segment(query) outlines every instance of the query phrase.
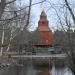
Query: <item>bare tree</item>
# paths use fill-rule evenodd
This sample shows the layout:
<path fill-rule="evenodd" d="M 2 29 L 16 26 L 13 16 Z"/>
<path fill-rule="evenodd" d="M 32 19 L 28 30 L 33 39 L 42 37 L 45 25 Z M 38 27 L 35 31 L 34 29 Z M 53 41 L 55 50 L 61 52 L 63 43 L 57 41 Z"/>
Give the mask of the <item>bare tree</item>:
<path fill-rule="evenodd" d="M 69 68 L 70 68 L 74 75 L 75 75 L 75 43 L 74 36 L 75 32 L 72 30 L 75 30 L 74 26 L 75 28 L 75 12 L 72 10 L 75 10 L 74 7 L 71 6 L 74 6 L 72 1 L 71 0 L 72 3 L 71 3 L 67 0 L 63 0 L 65 1 L 61 1 L 58 5 L 60 6 L 57 6 L 57 4 L 53 4 L 53 2 L 49 1 L 47 2 L 50 4 L 50 8 L 52 8 L 55 12 L 57 17 L 57 21 L 58 23 L 61 27 L 61 33 L 58 28 L 59 33 L 58 31 L 59 34 L 56 34 L 55 32 L 56 37 L 55 35 L 56 43 L 57 43 L 60 45 L 61 44 L 63 48 L 64 53 L 66 53 L 67 57 L 66 63 L 67 62 Z M 63 31 L 63 35 L 62 33 Z M 58 39 L 58 42 L 57 41 Z"/>

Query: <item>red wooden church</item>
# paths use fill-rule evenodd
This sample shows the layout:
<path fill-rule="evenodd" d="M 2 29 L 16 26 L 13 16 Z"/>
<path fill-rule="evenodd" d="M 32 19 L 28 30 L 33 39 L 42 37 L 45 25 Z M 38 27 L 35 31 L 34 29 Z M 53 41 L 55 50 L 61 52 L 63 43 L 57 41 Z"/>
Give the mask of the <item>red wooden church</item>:
<path fill-rule="evenodd" d="M 52 44 L 53 37 L 52 36 L 52 32 L 48 25 L 49 25 L 49 22 L 48 22 L 46 13 L 43 11 L 42 10 L 40 17 L 40 19 L 38 23 L 38 32 L 40 36 L 40 38 L 38 42 L 38 45 L 45 46 L 51 46 Z"/>

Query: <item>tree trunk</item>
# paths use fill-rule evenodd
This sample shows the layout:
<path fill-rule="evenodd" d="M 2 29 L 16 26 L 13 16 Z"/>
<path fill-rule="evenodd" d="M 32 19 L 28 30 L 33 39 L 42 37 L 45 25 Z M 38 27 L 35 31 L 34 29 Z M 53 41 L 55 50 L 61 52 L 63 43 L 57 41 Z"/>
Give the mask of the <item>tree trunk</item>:
<path fill-rule="evenodd" d="M 1 17 L 4 11 L 5 6 L 6 6 L 5 2 L 7 1 L 5 0 L 1 0 L 0 7 L 0 20 L 1 18 Z"/>
<path fill-rule="evenodd" d="M 71 71 L 73 72 L 73 75 L 75 75 L 75 71 Z"/>

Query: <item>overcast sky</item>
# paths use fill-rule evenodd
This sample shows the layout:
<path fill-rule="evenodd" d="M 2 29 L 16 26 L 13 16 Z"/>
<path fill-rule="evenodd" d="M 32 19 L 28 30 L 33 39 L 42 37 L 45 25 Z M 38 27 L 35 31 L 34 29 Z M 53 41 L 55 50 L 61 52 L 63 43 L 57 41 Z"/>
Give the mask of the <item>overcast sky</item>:
<path fill-rule="evenodd" d="M 43 4 L 40 4 L 32 6 L 32 10 L 31 13 L 33 17 L 32 16 L 33 22 L 32 30 L 36 28 L 38 26 L 38 22 L 41 11 L 44 10 L 46 12 L 49 22 L 49 26 L 51 29 L 56 28 L 57 28 L 58 23 L 57 18 L 56 12 L 55 11 L 48 2 L 44 2 Z M 58 8 L 60 7 L 60 5 L 58 5 L 64 3 L 61 1 L 65 1 L 63 0 L 47 0 L 45 1 L 49 1 L 53 4 Z M 23 2 L 20 2 L 23 4 L 21 5 L 28 4 L 29 4 L 29 0 L 18 0 Z M 33 2 L 31 3 L 36 3 L 42 1 L 40 0 L 32 0 Z M 75 2 L 75 0 L 70 0 L 68 1 L 73 1 L 74 4 Z M 63 18 L 63 14 L 59 13 L 61 17 L 62 16 Z"/>
<path fill-rule="evenodd" d="M 35 29 L 38 25 L 38 23 L 39 17 L 43 9 L 46 13 L 49 21 L 49 25 L 51 28 L 55 27 L 55 23 L 54 25 L 55 22 L 53 22 L 52 18 L 53 20 L 53 16 L 54 14 L 52 12 L 48 11 L 49 7 L 50 7 L 49 3 L 44 2 L 43 4 L 39 4 L 34 6 L 32 6 L 32 13 L 34 17 L 33 19 L 34 25 L 33 23 L 32 30 L 34 28 Z M 40 2 L 42 0 L 33 0 L 33 3 Z M 28 1 L 29 0 L 27 0 L 27 1 Z M 55 1 L 55 3 L 56 3 L 56 2 Z M 50 15 L 51 15 L 51 16 L 50 17 Z"/>
<path fill-rule="evenodd" d="M 39 4 L 32 6 L 32 11 L 31 12 L 32 16 L 31 14 L 33 20 L 33 24 L 31 28 L 33 30 L 38 26 L 38 22 L 40 15 L 43 9 L 46 13 L 49 21 L 49 25 L 51 28 L 55 27 L 55 23 L 54 25 L 55 22 L 51 19 L 53 19 L 53 15 L 55 15 L 51 12 L 53 12 L 53 10 L 49 11 L 48 10 L 50 6 L 50 4 L 45 2 L 43 4 Z M 23 2 L 21 2 L 21 5 L 24 5 L 24 3 L 27 4 L 29 4 L 29 0 L 18 0 Z M 35 3 L 41 2 L 40 1 L 42 0 L 32 0 L 33 5 Z M 55 3 L 59 0 L 55 1 L 57 0 L 53 1 Z"/>

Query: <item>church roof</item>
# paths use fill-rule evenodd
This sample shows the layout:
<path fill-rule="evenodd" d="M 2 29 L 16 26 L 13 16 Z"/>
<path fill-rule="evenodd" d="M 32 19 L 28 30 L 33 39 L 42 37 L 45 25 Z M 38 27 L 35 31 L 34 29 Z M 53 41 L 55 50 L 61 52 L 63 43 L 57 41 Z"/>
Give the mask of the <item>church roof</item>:
<path fill-rule="evenodd" d="M 47 16 L 44 10 L 41 12 L 41 16 Z"/>

